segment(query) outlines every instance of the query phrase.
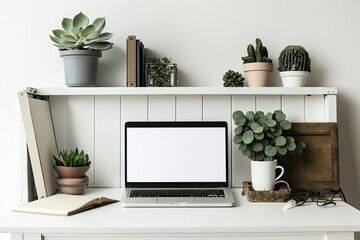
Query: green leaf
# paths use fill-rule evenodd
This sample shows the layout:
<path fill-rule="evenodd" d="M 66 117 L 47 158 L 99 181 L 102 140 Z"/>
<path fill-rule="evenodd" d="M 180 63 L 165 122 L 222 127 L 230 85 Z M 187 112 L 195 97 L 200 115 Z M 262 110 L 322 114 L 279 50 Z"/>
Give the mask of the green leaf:
<path fill-rule="evenodd" d="M 68 34 L 72 34 L 71 30 L 72 26 L 72 21 L 73 23 L 72 19 L 67 18 L 63 18 L 62 22 L 62 26 L 63 28 Z"/>
<path fill-rule="evenodd" d="M 258 143 L 254 143 L 252 146 L 255 152 L 259 152 L 263 151 L 264 147 L 261 143 L 257 142 Z"/>
<path fill-rule="evenodd" d="M 286 143 L 286 138 L 282 136 L 279 136 L 275 138 L 275 144 L 278 146 L 284 146 Z"/>
<path fill-rule="evenodd" d="M 274 136 L 280 136 L 282 133 L 282 128 L 281 127 L 277 125 L 278 126 L 275 126 L 273 133 Z"/>
<path fill-rule="evenodd" d="M 299 142 L 298 145 L 300 148 L 306 148 L 306 143 L 304 142 Z"/>
<path fill-rule="evenodd" d="M 89 34 L 87 37 L 87 42 L 89 42 L 89 44 L 93 42 L 100 42 L 99 39 L 100 34 L 97 32 L 96 32 Z"/>
<path fill-rule="evenodd" d="M 69 43 L 76 43 L 77 41 L 73 35 L 63 34 L 65 35 L 61 35 L 61 38 L 64 42 Z"/>
<path fill-rule="evenodd" d="M 266 121 L 266 125 L 269 127 L 273 127 L 276 126 L 276 121 L 272 119 L 267 119 Z"/>
<path fill-rule="evenodd" d="M 89 18 L 81 12 L 75 16 L 72 23 L 72 27 L 79 27 L 84 29 L 88 26 L 89 22 Z"/>
<path fill-rule="evenodd" d="M 113 35 L 112 33 L 101 33 L 96 40 L 97 42 L 100 41 L 105 41 L 111 38 Z"/>
<path fill-rule="evenodd" d="M 233 141 L 234 143 L 238 145 L 239 144 L 242 142 L 242 136 L 238 134 L 234 136 Z"/>
<path fill-rule="evenodd" d="M 243 151 L 246 149 L 247 149 L 247 145 L 245 143 L 241 143 L 238 148 L 238 150 Z"/>
<path fill-rule="evenodd" d="M 81 31 L 82 31 L 82 28 L 77 27 L 73 27 L 71 30 L 72 33 L 75 38 L 77 39 L 81 36 L 79 36 Z"/>
<path fill-rule="evenodd" d="M 249 111 L 246 113 L 246 119 L 250 122 L 254 121 L 255 114 L 253 113 L 255 112 Z"/>
<path fill-rule="evenodd" d="M 242 126 L 245 124 L 246 120 L 246 119 L 242 111 L 237 110 L 237 112 L 236 110 L 233 114 L 233 118 L 235 125 Z"/>
<path fill-rule="evenodd" d="M 62 44 L 63 43 L 61 39 L 58 38 L 51 35 L 49 35 L 51 40 L 56 43 L 58 44 Z"/>
<path fill-rule="evenodd" d="M 287 151 L 286 147 L 280 146 L 276 146 L 278 153 L 282 155 L 286 155 Z"/>
<path fill-rule="evenodd" d="M 258 152 L 255 157 L 255 160 L 260 161 L 264 159 L 265 155 L 263 152 Z"/>
<path fill-rule="evenodd" d="M 104 28 L 106 24 L 105 19 L 106 18 L 99 18 L 95 19 L 93 23 L 91 24 L 95 26 L 95 31 L 100 33 Z M 106 38 L 105 40 L 107 40 Z"/>
<path fill-rule="evenodd" d="M 246 155 L 244 156 L 250 157 L 251 155 L 251 151 L 247 149 L 246 148 L 243 152 L 242 150 L 243 155 Z"/>
<path fill-rule="evenodd" d="M 273 157 L 271 156 L 265 156 L 263 160 L 266 161 L 272 161 L 273 159 Z"/>
<path fill-rule="evenodd" d="M 247 144 L 251 143 L 254 139 L 254 134 L 252 130 L 248 130 L 244 132 L 243 137 L 243 141 L 246 145 Z"/>
<path fill-rule="evenodd" d="M 92 25 L 90 25 L 88 26 L 81 31 L 79 35 L 81 37 L 87 37 L 91 34 L 95 32 L 95 27 Z"/>
<path fill-rule="evenodd" d="M 54 29 L 56 30 L 52 30 L 53 33 L 55 37 L 60 39 L 61 37 L 61 35 L 68 33 L 63 30 L 59 29 Z"/>
<path fill-rule="evenodd" d="M 283 120 L 285 121 L 280 122 L 280 126 L 285 130 L 289 130 L 291 127 L 291 123 L 287 120 Z"/>
<path fill-rule="evenodd" d="M 268 119 L 272 119 L 273 118 L 273 114 L 270 112 L 269 111 L 266 115 L 266 116 Z"/>
<path fill-rule="evenodd" d="M 284 146 L 290 151 L 294 151 L 296 148 L 296 144 L 293 142 L 289 142 L 291 143 L 288 143 Z"/>
<path fill-rule="evenodd" d="M 253 132 L 257 134 L 263 132 L 264 128 L 259 124 L 256 122 L 251 122 L 250 127 L 253 131 Z"/>
<path fill-rule="evenodd" d="M 241 126 L 239 126 L 235 128 L 234 133 L 237 134 L 241 134 L 243 129 Z"/>
<path fill-rule="evenodd" d="M 255 137 L 255 139 L 260 140 L 262 140 L 264 137 L 264 133 L 259 133 L 254 135 Z"/>
<path fill-rule="evenodd" d="M 110 49 L 113 45 L 113 43 L 105 42 L 97 42 L 90 44 L 89 47 L 94 50 L 97 50 L 102 51 Z"/>
<path fill-rule="evenodd" d="M 278 110 L 274 112 L 276 121 L 279 122 L 281 122 L 285 120 L 286 118 L 286 116 L 282 111 Z"/>
<path fill-rule="evenodd" d="M 269 145 L 265 147 L 265 151 L 264 152 L 266 156 L 272 157 L 276 155 L 277 151 L 276 147 Z"/>

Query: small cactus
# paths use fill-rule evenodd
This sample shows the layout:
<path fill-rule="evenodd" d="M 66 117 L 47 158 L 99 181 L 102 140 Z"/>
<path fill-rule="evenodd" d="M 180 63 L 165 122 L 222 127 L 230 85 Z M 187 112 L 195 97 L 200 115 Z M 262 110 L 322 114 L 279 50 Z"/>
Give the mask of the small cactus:
<path fill-rule="evenodd" d="M 244 78 L 239 72 L 231 71 L 233 70 L 228 70 L 223 76 L 223 82 L 224 80 L 223 86 L 226 87 L 243 87 L 244 83 Z"/>
<path fill-rule="evenodd" d="M 311 62 L 311 60 L 308 53 L 303 46 L 291 45 L 287 46 L 284 50 L 283 49 L 279 56 L 279 62 L 278 71 L 282 72 L 283 71 L 305 71 L 310 72 L 311 70 L 310 66 Z"/>
<path fill-rule="evenodd" d="M 268 56 L 268 52 L 265 46 L 262 45 L 262 41 L 258 38 L 256 38 L 256 48 L 251 44 L 248 45 L 247 50 L 248 56 L 241 57 L 245 65 L 247 63 L 258 62 L 267 62 L 271 63 L 272 61 Z"/>

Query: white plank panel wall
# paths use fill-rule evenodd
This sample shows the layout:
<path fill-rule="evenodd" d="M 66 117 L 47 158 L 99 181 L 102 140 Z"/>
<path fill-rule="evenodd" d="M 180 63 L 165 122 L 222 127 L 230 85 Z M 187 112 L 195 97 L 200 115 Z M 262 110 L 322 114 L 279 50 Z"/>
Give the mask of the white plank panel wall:
<path fill-rule="evenodd" d="M 120 96 L 95 96 L 95 127 L 94 125 L 95 143 L 94 147 L 95 149 L 94 156 L 95 162 L 93 165 L 95 172 L 95 187 L 120 187 L 120 134 L 121 130 L 120 119 Z"/>
<path fill-rule="evenodd" d="M 197 88 L 195 93 L 189 92 L 182 94 L 173 93 L 169 94 L 158 93 L 124 94 L 67 95 L 50 96 L 50 103 L 55 131 L 59 150 L 77 147 L 86 150 L 93 162 L 93 166 L 88 174 L 90 178 L 89 187 L 124 187 L 124 136 L 123 127 L 126 121 L 190 121 L 223 120 L 228 122 L 229 128 L 229 156 L 231 160 L 229 170 L 232 186 L 241 188 L 243 180 L 250 180 L 250 161 L 239 152 L 236 145 L 232 143 L 234 126 L 232 119 L 232 113 L 237 110 L 248 111 L 255 111 L 260 110 L 266 112 L 281 109 L 286 113 L 288 119 L 293 122 L 327 122 L 336 121 L 336 94 L 296 94 L 266 94 L 238 93 L 232 91 L 228 94 L 210 93 L 199 93 Z"/>
<path fill-rule="evenodd" d="M 94 131 L 94 96 L 67 96 L 66 104 L 65 125 L 65 146 L 64 148 L 69 150 L 77 148 L 80 150 L 84 150 L 88 154 L 90 159 L 94 159 L 94 152 L 95 148 L 94 144 L 95 140 Z M 89 180 L 88 187 L 95 187 L 94 181 L 95 177 L 94 167 L 91 167 L 87 173 Z M 96 166 L 96 162 L 94 162 L 94 166 Z"/>
<path fill-rule="evenodd" d="M 202 119 L 202 95 L 180 95 L 176 96 L 176 121 L 201 121 Z"/>

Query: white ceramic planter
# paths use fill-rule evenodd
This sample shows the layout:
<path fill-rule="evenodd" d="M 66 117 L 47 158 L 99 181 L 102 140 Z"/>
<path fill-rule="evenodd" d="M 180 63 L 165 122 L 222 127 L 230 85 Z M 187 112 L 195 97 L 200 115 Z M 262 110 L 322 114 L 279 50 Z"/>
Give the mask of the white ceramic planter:
<path fill-rule="evenodd" d="M 276 181 L 282 177 L 284 173 L 284 169 L 282 166 L 278 166 L 277 164 L 277 160 L 269 161 L 256 161 L 252 160 L 251 163 L 251 175 L 252 187 L 257 191 L 269 191 L 274 190 L 274 187 L 276 183 Z M 275 178 L 275 173 L 276 169 L 281 169 L 281 173 L 276 177 Z"/>
<path fill-rule="evenodd" d="M 284 71 L 279 73 L 282 83 L 283 87 L 304 87 L 306 82 L 306 79 L 309 73 L 310 72 L 304 71 Z"/>

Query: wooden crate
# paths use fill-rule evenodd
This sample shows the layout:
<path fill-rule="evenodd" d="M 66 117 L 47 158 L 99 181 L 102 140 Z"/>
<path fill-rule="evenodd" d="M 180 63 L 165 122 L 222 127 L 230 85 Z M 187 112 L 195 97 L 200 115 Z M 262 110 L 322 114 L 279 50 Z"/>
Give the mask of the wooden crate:
<path fill-rule="evenodd" d="M 326 188 L 338 189 L 340 185 L 339 176 L 338 134 L 337 123 L 293 123 L 291 129 L 286 134 L 293 136 L 298 141 L 304 141 L 307 145 L 303 155 L 295 156 L 289 155 L 278 159 L 278 165 L 284 166 L 285 172 L 282 178 L 290 184 L 291 189 L 303 188 L 309 190 L 316 191 L 320 191 Z"/>

